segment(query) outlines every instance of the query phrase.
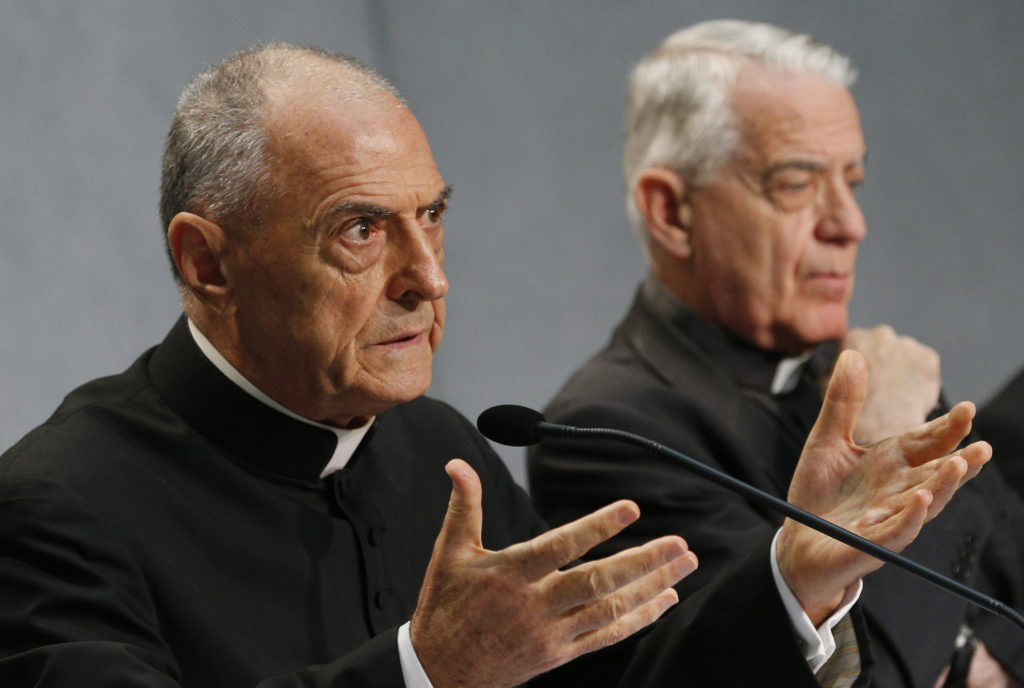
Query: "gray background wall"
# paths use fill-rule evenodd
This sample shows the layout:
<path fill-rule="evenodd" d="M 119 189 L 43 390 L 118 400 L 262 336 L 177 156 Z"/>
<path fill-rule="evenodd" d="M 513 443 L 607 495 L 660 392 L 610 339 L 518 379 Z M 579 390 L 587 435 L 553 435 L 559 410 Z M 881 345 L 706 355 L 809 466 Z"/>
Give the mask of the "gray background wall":
<path fill-rule="evenodd" d="M 871 230 L 862 248 L 853 314 L 856 325 L 886 322 L 935 346 L 943 356 L 945 382 L 952 397 L 985 401 L 1024 360 L 1020 273 L 1024 176 L 1024 3 L 1019 0 L 860 0 L 746 0 L 625 2 L 621 0 L 388 0 L 384 1 L 138 0 L 5 0 L 0 3 L 0 323 L 0 443 L 4 448 L 49 414 L 69 388 L 95 376 L 117 372 L 163 335 L 179 311 L 163 256 L 156 210 L 160 144 L 178 93 L 192 75 L 236 46 L 271 38 L 317 44 L 353 54 L 392 77 L 419 116 L 455 195 L 448 220 L 449 326 L 437 362 L 433 393 L 472 417 L 493 403 L 543 404 L 569 372 L 605 340 L 643 274 L 643 259 L 624 219 L 618 157 L 622 96 L 630 65 L 672 29 L 717 16 L 765 20 L 813 34 L 852 56 L 862 76 L 854 88 L 870 150 L 868 182 L 860 196 Z M 523 475 L 519 450 L 502 451 L 517 478 Z"/>

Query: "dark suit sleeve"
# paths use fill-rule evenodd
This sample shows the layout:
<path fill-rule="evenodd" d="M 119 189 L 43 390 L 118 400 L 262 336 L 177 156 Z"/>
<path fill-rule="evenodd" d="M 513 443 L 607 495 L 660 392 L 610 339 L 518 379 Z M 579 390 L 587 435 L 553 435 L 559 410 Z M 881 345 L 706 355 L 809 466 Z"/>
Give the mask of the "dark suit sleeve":
<path fill-rule="evenodd" d="M 173 654 L 161 638 L 159 619 L 142 576 L 116 535 L 70 494 L 49 480 L 19 477 L 0 483 L 0 639 L 0 685 L 48 688 L 172 688 L 178 685 L 178 669 Z M 362 688 L 399 688 L 403 685 L 394 629 L 389 629 L 335 662 L 258 682 L 261 688 L 352 686 Z"/>

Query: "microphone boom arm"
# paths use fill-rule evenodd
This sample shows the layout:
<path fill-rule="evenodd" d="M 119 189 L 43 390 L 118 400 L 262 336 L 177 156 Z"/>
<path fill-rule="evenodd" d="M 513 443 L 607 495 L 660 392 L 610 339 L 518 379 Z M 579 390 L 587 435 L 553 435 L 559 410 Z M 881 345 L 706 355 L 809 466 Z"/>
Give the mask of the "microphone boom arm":
<path fill-rule="evenodd" d="M 1006 604 L 936 572 L 833 523 L 821 518 L 677 451 L 645 437 L 620 430 L 604 428 L 588 428 L 556 424 L 540 420 L 535 425 L 538 435 L 566 439 L 598 438 L 617 441 L 640 447 L 654 455 L 666 456 L 681 462 L 690 470 L 720 486 L 744 496 L 753 501 L 783 514 L 796 521 L 873 557 L 902 569 L 987 611 L 1005 618 L 1024 630 L 1024 617 Z"/>

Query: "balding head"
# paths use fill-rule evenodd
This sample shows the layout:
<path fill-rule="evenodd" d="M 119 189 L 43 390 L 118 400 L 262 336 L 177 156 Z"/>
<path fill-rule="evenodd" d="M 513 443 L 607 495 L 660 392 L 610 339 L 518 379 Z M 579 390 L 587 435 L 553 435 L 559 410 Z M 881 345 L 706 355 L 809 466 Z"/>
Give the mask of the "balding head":
<path fill-rule="evenodd" d="M 198 75 L 182 92 L 166 141 L 162 166 L 160 213 L 164 229 L 178 212 L 191 212 L 220 223 L 228 232 L 261 227 L 264 211 L 274 202 L 277 194 L 277 176 L 268 142 L 268 119 L 278 108 L 286 108 L 291 97 L 332 99 L 335 104 L 344 99 L 384 98 L 401 103 L 401 97 L 388 81 L 352 57 L 319 49 L 280 43 L 252 46 L 231 55 Z"/>

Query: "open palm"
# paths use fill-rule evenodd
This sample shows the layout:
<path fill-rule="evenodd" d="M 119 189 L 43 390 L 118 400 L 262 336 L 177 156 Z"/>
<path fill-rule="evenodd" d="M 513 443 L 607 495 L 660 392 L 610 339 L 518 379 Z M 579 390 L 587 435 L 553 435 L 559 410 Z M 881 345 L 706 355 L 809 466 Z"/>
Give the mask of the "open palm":
<path fill-rule="evenodd" d="M 973 404 L 963 401 L 943 416 L 904 433 L 865 447 L 853 443 L 853 431 L 867 392 L 867 372 L 863 358 L 855 351 L 846 351 L 840 356 L 827 390 L 822 409 L 802 453 L 790 487 L 787 501 L 894 551 L 900 551 L 915 539 L 924 524 L 939 513 L 960 486 L 976 475 L 992 454 L 987 443 L 978 442 L 957 450 L 959 444 L 969 432 L 975 411 Z M 823 618 L 836 606 L 848 587 L 879 566 L 882 562 L 787 519 L 779 538 L 778 555 L 782 575 L 812 620 Z"/>

